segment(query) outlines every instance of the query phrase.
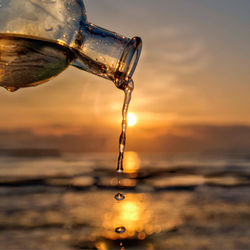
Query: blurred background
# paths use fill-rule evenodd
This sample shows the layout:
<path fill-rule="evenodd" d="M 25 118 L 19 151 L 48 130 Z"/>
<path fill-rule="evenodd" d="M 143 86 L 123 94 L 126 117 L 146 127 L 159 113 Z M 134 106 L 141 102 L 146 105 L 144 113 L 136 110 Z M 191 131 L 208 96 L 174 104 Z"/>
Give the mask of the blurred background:
<path fill-rule="evenodd" d="M 127 249 L 250 249 L 248 221 L 250 217 L 249 208 L 250 146 L 250 70 L 250 2 L 246 0 L 212 0 L 208 1 L 190 0 L 135 0 L 85 0 L 88 20 L 97 25 L 129 37 L 140 36 L 143 41 L 142 55 L 134 75 L 135 88 L 129 111 L 130 117 L 125 158 L 125 173 L 121 180 L 115 174 L 115 169 L 120 129 L 123 93 L 111 82 L 71 67 L 54 79 L 38 87 L 23 89 L 13 93 L 0 88 L 0 249 L 117 249 L 121 241 Z M 114 194 L 121 189 L 126 195 L 126 199 L 118 204 L 113 198 Z M 118 235 L 113 231 L 118 225 L 126 227 L 126 233 Z"/>

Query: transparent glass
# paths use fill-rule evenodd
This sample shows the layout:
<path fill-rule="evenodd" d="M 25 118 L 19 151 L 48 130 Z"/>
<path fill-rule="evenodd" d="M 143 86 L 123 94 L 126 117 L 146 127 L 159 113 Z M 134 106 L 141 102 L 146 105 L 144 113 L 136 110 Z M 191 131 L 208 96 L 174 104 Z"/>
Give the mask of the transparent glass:
<path fill-rule="evenodd" d="M 0 0 L 0 85 L 12 91 L 22 87 L 34 86 L 47 81 L 58 74 L 70 65 L 86 71 L 111 80 L 120 88 L 124 88 L 124 82 L 128 81 L 132 76 L 136 67 L 140 55 L 142 43 L 140 37 L 135 37 L 130 39 L 94 25 L 88 22 L 84 5 L 82 0 Z"/>

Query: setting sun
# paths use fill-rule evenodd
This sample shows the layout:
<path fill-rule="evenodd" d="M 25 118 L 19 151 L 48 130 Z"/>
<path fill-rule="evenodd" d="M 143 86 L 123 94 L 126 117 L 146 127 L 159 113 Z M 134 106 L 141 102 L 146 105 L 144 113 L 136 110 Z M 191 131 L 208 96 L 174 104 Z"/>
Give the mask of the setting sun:
<path fill-rule="evenodd" d="M 136 124 L 137 120 L 136 115 L 132 113 L 128 113 L 127 118 L 128 127 L 129 126 L 134 126 Z"/>

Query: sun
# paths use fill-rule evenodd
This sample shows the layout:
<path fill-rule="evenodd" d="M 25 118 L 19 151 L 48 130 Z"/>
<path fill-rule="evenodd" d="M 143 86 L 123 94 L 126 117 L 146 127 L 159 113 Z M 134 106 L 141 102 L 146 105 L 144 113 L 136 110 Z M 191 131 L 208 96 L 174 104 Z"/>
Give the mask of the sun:
<path fill-rule="evenodd" d="M 136 115 L 132 113 L 128 113 L 127 118 L 127 122 L 128 126 L 134 126 L 136 124 L 137 120 Z"/>

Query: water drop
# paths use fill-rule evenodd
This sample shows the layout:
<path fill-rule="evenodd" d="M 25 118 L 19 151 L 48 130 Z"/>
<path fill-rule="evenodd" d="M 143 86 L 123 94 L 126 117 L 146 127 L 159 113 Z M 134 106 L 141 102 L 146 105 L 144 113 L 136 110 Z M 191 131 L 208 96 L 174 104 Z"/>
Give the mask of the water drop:
<path fill-rule="evenodd" d="M 113 197 L 117 200 L 120 201 L 125 199 L 125 197 L 122 193 L 118 193 Z"/>
<path fill-rule="evenodd" d="M 115 232 L 121 234 L 125 232 L 126 230 L 126 228 L 124 227 L 117 227 L 115 230 Z"/>
<path fill-rule="evenodd" d="M 53 27 L 49 25 L 47 25 L 46 27 L 45 25 L 45 30 L 48 31 L 52 31 L 53 29 Z"/>
<path fill-rule="evenodd" d="M 9 87 L 6 87 L 4 88 L 10 92 L 14 92 L 18 90 L 20 88 L 16 87 L 11 87 L 13 86 Z"/>
<path fill-rule="evenodd" d="M 120 248 L 121 246 L 120 250 L 125 250 L 125 247 L 124 247 L 122 242 L 120 242 Z"/>

